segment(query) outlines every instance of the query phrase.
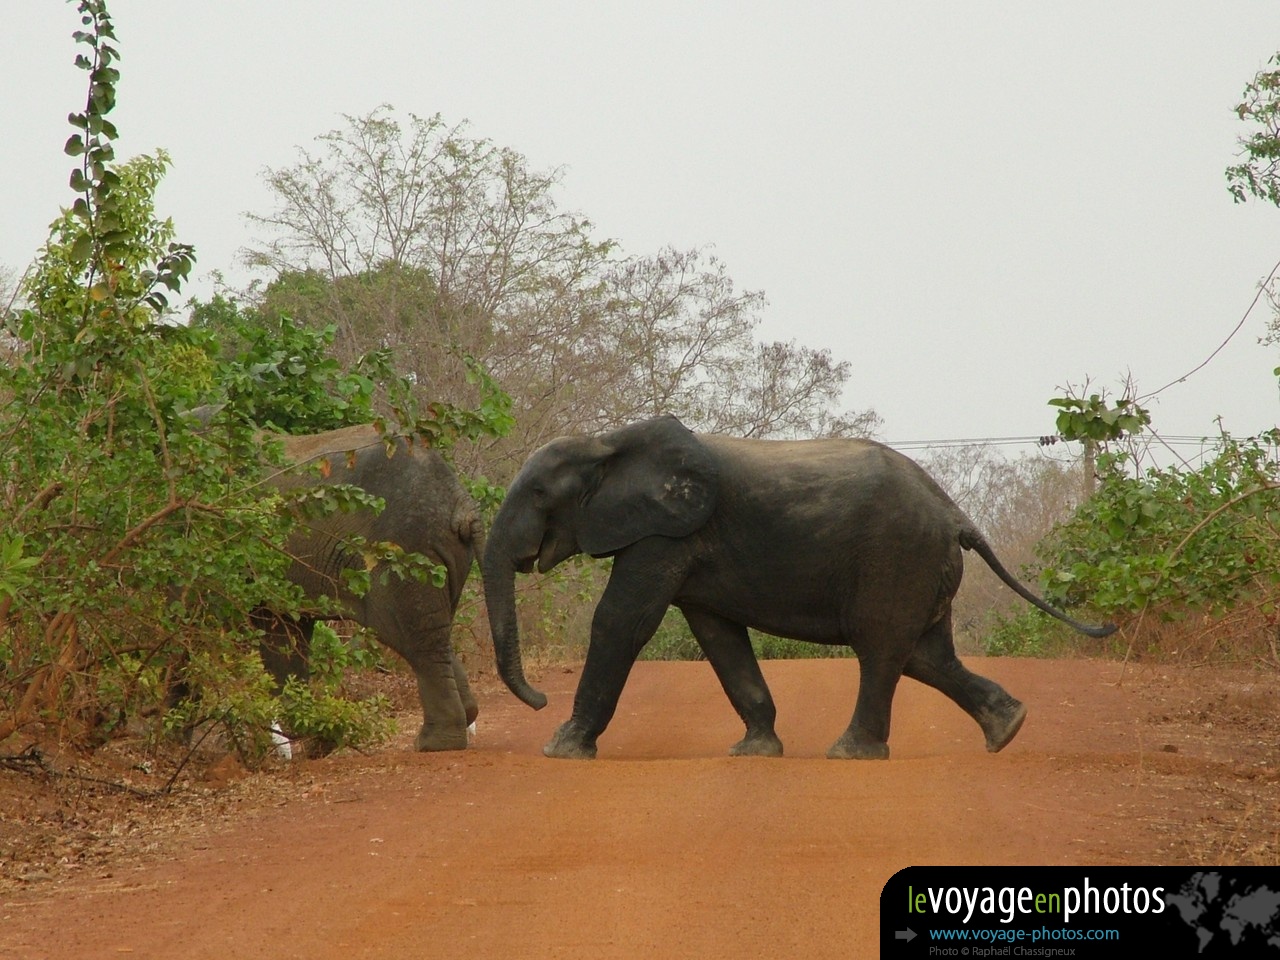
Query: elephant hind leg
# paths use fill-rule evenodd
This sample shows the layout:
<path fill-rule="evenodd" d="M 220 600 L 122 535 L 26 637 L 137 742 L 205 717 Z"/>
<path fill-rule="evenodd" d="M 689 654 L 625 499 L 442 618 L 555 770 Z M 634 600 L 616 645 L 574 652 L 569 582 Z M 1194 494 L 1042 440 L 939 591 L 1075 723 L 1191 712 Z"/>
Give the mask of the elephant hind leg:
<path fill-rule="evenodd" d="M 465 670 L 455 651 L 453 655 L 453 670 L 455 682 L 464 710 L 466 721 L 468 725 L 475 723 L 479 713 L 478 703 L 470 687 L 469 681 Z"/>
<path fill-rule="evenodd" d="M 887 759 L 889 755 L 888 741 L 890 725 L 892 700 L 902 673 L 902 663 L 898 657 L 886 655 L 883 651 L 902 649 L 900 643 L 861 644 L 858 649 L 859 663 L 859 689 L 853 717 L 847 729 L 828 751 L 827 756 L 832 759 Z"/>
<path fill-rule="evenodd" d="M 997 752 L 1007 746 L 1019 731 L 1026 717 L 1027 709 L 1023 703 L 1010 695 L 998 684 L 965 668 L 955 654 L 950 622 L 945 618 L 927 631 L 916 646 L 904 669 L 904 674 L 942 692 L 970 715 L 983 730 L 988 751 Z"/>
<path fill-rule="evenodd" d="M 468 748 L 467 725 L 474 720 L 478 712 L 468 685 L 460 686 L 457 679 L 461 675 L 465 685 L 465 674 L 455 657 L 452 662 L 443 664 L 418 661 L 412 664 L 417 680 L 419 699 L 423 709 L 423 723 L 415 739 L 415 748 L 422 752 L 463 750 Z"/>
<path fill-rule="evenodd" d="M 450 646 L 447 661 L 443 662 L 421 650 L 414 650 L 408 659 L 416 677 L 420 702 L 423 712 L 423 723 L 415 739 L 415 748 L 421 752 L 464 750 L 469 746 L 467 727 L 478 716 L 478 708 L 462 665 Z"/>
<path fill-rule="evenodd" d="M 727 696 L 746 727 L 744 738 L 730 748 L 730 754 L 736 756 L 782 756 L 783 746 L 775 731 L 776 708 L 751 646 L 747 629 L 742 625 L 696 608 L 680 609 L 711 664 Z"/>
<path fill-rule="evenodd" d="M 446 595 L 439 591 L 428 591 L 424 586 L 397 584 L 398 591 L 380 590 L 367 597 L 359 621 L 374 631 L 381 642 L 404 658 L 415 674 L 424 719 L 414 744 L 418 751 L 446 751 L 468 749 L 467 727 L 476 717 L 478 710 L 463 668 L 452 647 L 452 612 L 448 606 Z"/>

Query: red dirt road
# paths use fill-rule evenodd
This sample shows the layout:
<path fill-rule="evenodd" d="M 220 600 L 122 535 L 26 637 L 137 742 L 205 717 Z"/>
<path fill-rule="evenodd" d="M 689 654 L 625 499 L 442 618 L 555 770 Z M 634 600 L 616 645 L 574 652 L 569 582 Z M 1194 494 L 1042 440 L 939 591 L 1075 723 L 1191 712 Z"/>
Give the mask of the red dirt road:
<path fill-rule="evenodd" d="M 108 958 L 552 958 L 877 957 L 880 888 L 895 871 L 913 864 L 1113 864 L 1275 861 L 1277 760 L 1273 675 L 1231 675 L 1093 661 L 967 660 L 967 664 L 1002 683 L 1031 710 L 1020 736 L 1001 755 L 986 754 L 978 727 L 941 695 L 905 680 L 899 690 L 888 762 L 836 762 L 822 757 L 851 714 L 858 671 L 855 661 L 766 662 L 763 669 L 776 698 L 785 759 L 728 758 L 741 728 L 706 663 L 639 663 L 595 762 L 547 761 L 539 748 L 570 709 L 577 672 L 556 670 L 537 678 L 552 704 L 536 714 L 499 689 L 485 695 L 475 748 L 463 754 L 416 755 L 400 744 L 372 757 L 341 757 L 295 764 L 287 774 L 297 789 L 286 799 L 184 837 L 166 857 L 34 885 L 0 898 L 0 958 Z"/>

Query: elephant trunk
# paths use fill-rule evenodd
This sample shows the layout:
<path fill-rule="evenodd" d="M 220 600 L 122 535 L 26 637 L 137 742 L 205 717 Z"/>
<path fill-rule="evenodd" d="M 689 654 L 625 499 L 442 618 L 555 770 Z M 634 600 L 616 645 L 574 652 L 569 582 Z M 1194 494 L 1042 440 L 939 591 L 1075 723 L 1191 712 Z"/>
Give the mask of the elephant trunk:
<path fill-rule="evenodd" d="M 486 604 L 492 635 L 498 672 L 505 684 L 516 697 L 537 711 L 547 704 L 547 697 L 528 683 L 523 670 L 515 603 L 515 583 L 516 563 L 500 541 L 491 536 L 485 550 L 482 565 Z"/>

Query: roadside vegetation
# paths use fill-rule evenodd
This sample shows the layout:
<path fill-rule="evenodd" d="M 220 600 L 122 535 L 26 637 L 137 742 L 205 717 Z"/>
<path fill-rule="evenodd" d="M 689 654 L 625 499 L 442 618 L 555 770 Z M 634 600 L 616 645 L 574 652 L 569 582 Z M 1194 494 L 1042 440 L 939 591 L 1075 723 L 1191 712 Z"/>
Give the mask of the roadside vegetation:
<path fill-rule="evenodd" d="M 377 420 L 387 430 L 411 429 L 440 445 L 507 428 L 506 400 L 477 365 L 467 369 L 479 400 L 467 410 L 438 402 L 421 404 L 381 353 L 344 367 L 329 355 L 336 330 L 281 321 L 268 325 L 233 312 L 184 324 L 170 306 L 194 265 L 195 253 L 154 210 L 154 194 L 170 161 L 164 152 L 118 161 L 111 115 L 120 78 L 114 29 L 104 3 L 84 0 L 76 63 L 88 78 L 85 106 L 69 117 L 72 202 L 62 210 L 5 315 L 0 380 L 0 489 L 6 521 L 0 540 L 0 743 L 22 733 L 92 748 L 122 735 L 199 742 L 212 735 L 248 760 L 269 749 L 273 724 L 331 743 L 371 744 L 387 734 L 385 702 L 344 695 L 344 668 L 362 663 L 355 649 L 321 630 L 314 680 L 274 690 L 260 663 L 250 613 L 259 608 L 296 613 L 303 597 L 286 578 L 285 538 L 296 517 L 366 503 L 363 492 L 334 488 L 331 495 L 286 498 L 264 495 L 262 479 L 281 462 L 279 447 L 259 431 L 304 432 Z M 221 409 L 211 427 L 194 410 L 208 403 Z M 406 558 L 407 575 L 425 575 L 422 558 Z"/>
<path fill-rule="evenodd" d="M 274 206 L 254 215 L 256 284 L 199 301 L 179 301 L 197 254 L 153 205 L 169 156 L 115 157 L 112 113 L 120 80 L 115 32 L 104 0 L 78 0 L 77 67 L 87 74 L 86 103 L 69 118 L 70 195 L 28 271 L 0 276 L 7 289 L 0 350 L 0 747 L 43 735 L 91 749 L 123 734 L 157 743 L 216 735 L 249 761 L 267 754 L 276 721 L 335 743 L 369 746 L 387 735 L 387 704 L 352 675 L 397 668 L 364 636 L 321 630 L 312 683 L 274 691 L 258 660 L 253 609 L 299 610 L 302 599 L 285 577 L 284 539 L 301 506 L 263 495 L 260 481 L 280 455 L 259 431 L 308 432 L 361 421 L 414 433 L 445 449 L 477 499 L 491 510 L 524 458 L 548 439 L 671 412 L 695 429 L 757 437 L 874 436 L 884 427 L 874 410 L 843 407 L 851 370 L 826 349 L 756 338 L 765 294 L 737 289 L 725 264 L 702 248 L 632 254 L 557 202 L 561 176 L 439 117 L 404 116 L 385 104 L 318 137 L 294 165 L 266 172 Z M 1155 431 L 1141 399 L 1124 390 L 1118 399 L 1078 390 L 1050 400 L 1058 415 L 1045 452 L 1013 459 L 982 445 L 936 451 L 921 459 L 986 532 L 1007 565 L 1038 584 L 1056 604 L 1119 620 L 1124 628 L 1104 646 L 1068 635 L 973 564 L 954 617 L 964 650 L 1001 655 L 1101 654 L 1229 660 L 1280 667 L 1278 433 L 1214 438 L 1212 454 L 1196 462 L 1155 466 L 1143 453 Z M 607 564 L 581 561 L 520 582 L 524 634 L 532 663 L 579 659 Z M 1280 70 L 1255 76 L 1237 111 L 1252 131 L 1228 177 L 1232 197 L 1280 204 Z M 492 662 L 482 603 L 474 581 L 460 611 L 457 642 L 469 667 L 481 674 Z M 699 652 L 678 614 L 670 614 L 645 656 L 693 659 Z M 839 656 L 848 652 L 755 636 L 760 657 Z M 1085 458 L 1055 457 L 1054 438 L 1083 445 Z M 207 430 L 193 409 L 220 404 L 218 430 Z M 340 491 L 311 509 L 343 509 L 357 495 Z"/>

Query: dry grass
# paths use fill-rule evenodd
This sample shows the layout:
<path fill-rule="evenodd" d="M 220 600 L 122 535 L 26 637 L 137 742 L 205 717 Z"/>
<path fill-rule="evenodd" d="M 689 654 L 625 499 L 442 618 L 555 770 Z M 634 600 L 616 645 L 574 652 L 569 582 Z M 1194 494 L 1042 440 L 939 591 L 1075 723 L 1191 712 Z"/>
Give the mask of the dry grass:
<path fill-rule="evenodd" d="M 1123 635 L 1126 642 L 1126 655 L 1134 659 L 1183 664 L 1252 665 L 1273 669 L 1280 668 L 1280 616 L 1265 611 L 1272 601 L 1242 605 L 1229 613 L 1216 617 L 1200 614 L 1190 614 L 1174 619 L 1149 614 L 1133 618 L 1124 625 Z"/>

